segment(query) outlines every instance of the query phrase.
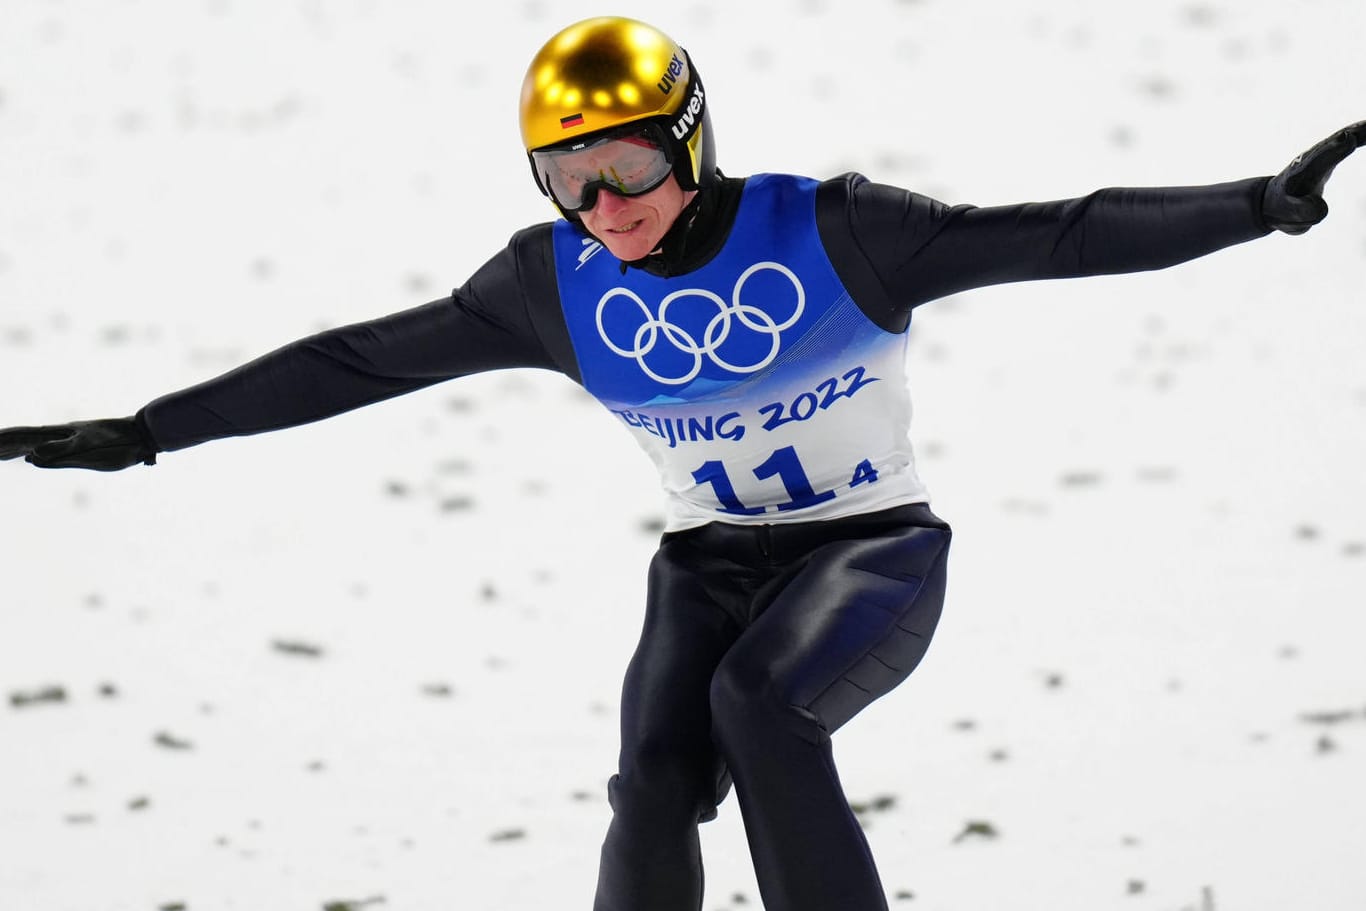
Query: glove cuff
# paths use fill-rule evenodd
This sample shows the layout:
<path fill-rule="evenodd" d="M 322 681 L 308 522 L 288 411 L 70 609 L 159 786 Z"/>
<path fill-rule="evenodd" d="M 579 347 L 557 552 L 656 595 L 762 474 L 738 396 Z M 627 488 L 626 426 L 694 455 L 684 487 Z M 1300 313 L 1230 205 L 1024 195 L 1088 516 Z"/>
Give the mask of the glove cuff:
<path fill-rule="evenodd" d="M 145 452 L 145 458 L 141 461 L 147 465 L 155 465 L 157 453 L 161 451 L 158 446 L 145 417 L 145 407 L 138 410 L 133 417 L 133 425 L 141 439 Z"/>

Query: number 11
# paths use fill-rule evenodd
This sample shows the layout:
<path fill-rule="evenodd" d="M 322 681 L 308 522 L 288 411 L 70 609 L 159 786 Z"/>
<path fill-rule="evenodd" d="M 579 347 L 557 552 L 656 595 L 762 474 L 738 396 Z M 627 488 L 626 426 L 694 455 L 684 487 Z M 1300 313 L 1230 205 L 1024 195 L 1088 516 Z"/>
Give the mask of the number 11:
<path fill-rule="evenodd" d="M 752 471 L 757 478 L 763 480 L 776 476 L 780 478 L 790 498 L 788 502 L 775 505 L 778 511 L 787 511 L 809 507 L 832 499 L 837 495 L 831 490 L 815 493 L 792 445 L 774 451 L 768 459 Z M 721 507 L 718 511 L 740 515 L 758 515 L 765 511 L 765 507 L 747 507 L 739 500 L 723 463 L 718 460 L 710 460 L 693 472 L 693 478 L 698 484 L 711 483 Z"/>

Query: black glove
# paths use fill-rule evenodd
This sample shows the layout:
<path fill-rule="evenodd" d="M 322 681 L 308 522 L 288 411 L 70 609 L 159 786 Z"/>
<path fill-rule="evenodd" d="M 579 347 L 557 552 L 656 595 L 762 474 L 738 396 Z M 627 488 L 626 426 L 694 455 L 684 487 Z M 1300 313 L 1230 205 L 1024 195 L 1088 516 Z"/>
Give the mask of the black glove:
<path fill-rule="evenodd" d="M 0 461 L 22 457 L 35 466 L 46 468 L 83 468 L 104 471 L 117 471 L 139 463 L 155 465 L 156 447 L 149 434 L 136 417 L 75 422 L 68 424 L 0 429 Z"/>
<path fill-rule="evenodd" d="M 1267 227 L 1291 234 L 1302 234 L 1327 216 L 1328 207 L 1322 196 L 1324 186 L 1336 166 L 1356 149 L 1366 143 L 1366 121 L 1360 121 L 1335 133 L 1298 157 L 1279 174 L 1270 180 L 1263 197 L 1262 214 Z"/>

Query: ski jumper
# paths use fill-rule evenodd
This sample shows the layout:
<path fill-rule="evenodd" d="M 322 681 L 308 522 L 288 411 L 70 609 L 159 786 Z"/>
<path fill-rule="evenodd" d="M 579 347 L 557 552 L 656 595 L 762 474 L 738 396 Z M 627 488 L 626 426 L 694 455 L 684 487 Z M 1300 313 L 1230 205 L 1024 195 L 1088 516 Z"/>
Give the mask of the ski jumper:
<path fill-rule="evenodd" d="M 765 908 L 769 911 L 886 911 L 886 899 L 867 842 L 842 790 L 830 748 L 831 733 L 910 674 L 925 652 L 942 609 L 950 528 L 931 512 L 910 447 L 904 335 L 915 306 L 951 293 L 999 283 L 1163 268 L 1266 234 L 1259 207 L 1267 177 L 1205 187 L 1103 190 L 1079 199 L 986 208 L 954 206 L 852 174 L 820 182 L 782 174 L 725 180 L 702 194 L 695 222 L 675 257 L 627 265 L 565 221 L 526 228 L 449 298 L 298 341 L 213 380 L 153 401 L 138 414 L 161 451 L 301 424 L 470 373 L 518 366 L 559 370 L 607 406 L 657 465 L 664 490 L 666 528 L 649 569 L 644 628 L 622 685 L 620 763 L 608 786 L 613 815 L 602 850 L 595 911 L 699 911 L 704 885 L 698 828 L 734 784 Z"/>

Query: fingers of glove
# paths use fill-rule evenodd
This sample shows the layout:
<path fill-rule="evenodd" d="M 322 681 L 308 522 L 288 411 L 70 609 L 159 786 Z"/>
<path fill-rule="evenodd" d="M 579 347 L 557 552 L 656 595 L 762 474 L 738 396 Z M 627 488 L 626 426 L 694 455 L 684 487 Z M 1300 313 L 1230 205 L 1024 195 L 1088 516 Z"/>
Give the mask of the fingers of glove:
<path fill-rule="evenodd" d="M 45 458 L 35 454 L 28 456 L 26 461 L 38 468 L 51 469 L 67 469 L 71 468 L 111 472 L 126 468 L 140 460 L 128 461 L 129 460 L 107 461 L 96 457 L 89 453 L 62 457 L 49 457 Z"/>
<path fill-rule="evenodd" d="M 1287 233 L 1301 234 L 1322 221 L 1328 216 L 1329 207 L 1320 195 L 1307 197 L 1296 197 L 1290 200 L 1292 204 L 1285 220 L 1286 224 L 1281 229 Z"/>
<path fill-rule="evenodd" d="M 39 468 L 77 468 L 104 471 L 118 471 L 145 460 L 145 455 L 127 446 L 112 445 L 92 448 L 87 445 L 73 445 L 70 440 L 38 446 L 27 456 L 26 461 Z"/>
<path fill-rule="evenodd" d="M 68 425 L 55 425 L 34 427 L 14 427 L 0 430 L 0 460 L 7 460 L 30 454 L 37 446 L 74 437 L 76 429 Z"/>
<path fill-rule="evenodd" d="M 44 427 L 14 428 L 0 432 L 0 443 L 9 458 L 24 456 L 29 463 L 41 468 L 81 468 L 106 471 L 116 471 L 138 463 L 155 464 L 155 448 L 139 428 L 134 417 L 75 422 L 70 424 Z"/>
<path fill-rule="evenodd" d="M 1362 121 L 1338 131 L 1295 159 L 1285 171 L 1285 188 L 1287 193 L 1294 196 L 1319 195 L 1336 166 L 1366 142 L 1366 121 Z"/>
<path fill-rule="evenodd" d="M 55 463 L 66 458 L 75 452 L 89 452 L 89 445 L 83 445 L 78 437 L 74 436 L 66 439 L 43 443 L 33 448 L 27 457 L 27 461 L 40 467 L 60 467 Z"/>

